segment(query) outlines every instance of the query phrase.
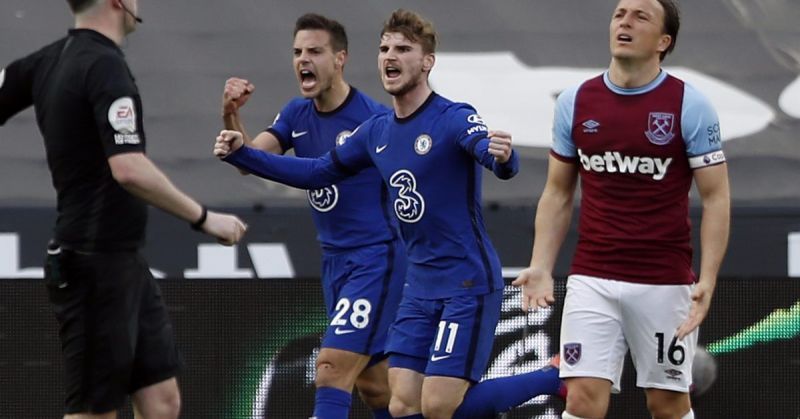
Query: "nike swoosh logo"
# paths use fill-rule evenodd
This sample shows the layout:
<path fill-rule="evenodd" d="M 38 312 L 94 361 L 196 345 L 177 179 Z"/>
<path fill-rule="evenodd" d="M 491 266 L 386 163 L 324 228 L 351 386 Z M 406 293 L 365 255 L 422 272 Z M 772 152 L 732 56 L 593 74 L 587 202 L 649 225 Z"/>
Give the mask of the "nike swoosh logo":
<path fill-rule="evenodd" d="M 308 131 L 304 131 L 300 132 L 292 131 L 291 133 L 291 137 L 293 138 L 297 138 L 305 135 L 309 132 Z"/>
<path fill-rule="evenodd" d="M 432 362 L 435 362 L 441 360 L 451 357 L 451 355 L 438 356 L 434 355 L 430 358 L 431 363 Z"/>
<path fill-rule="evenodd" d="M 381 153 L 388 145 L 389 144 L 384 144 L 386 145 L 376 147 L 375 151 L 377 152 L 375 153 Z"/>
<path fill-rule="evenodd" d="M 354 330 L 344 330 L 337 328 L 333 332 L 337 335 L 342 335 L 352 333 L 356 331 Z"/>

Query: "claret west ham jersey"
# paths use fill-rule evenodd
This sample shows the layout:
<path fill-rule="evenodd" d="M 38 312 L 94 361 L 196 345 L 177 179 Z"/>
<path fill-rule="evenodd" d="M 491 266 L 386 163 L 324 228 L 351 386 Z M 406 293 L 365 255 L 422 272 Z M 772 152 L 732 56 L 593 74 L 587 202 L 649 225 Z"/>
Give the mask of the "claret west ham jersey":
<path fill-rule="evenodd" d="M 295 186 L 305 188 L 334 183 L 365 168 L 376 166 L 389 190 L 389 199 L 406 244 L 409 263 L 405 294 L 415 297 L 436 299 L 459 295 L 482 295 L 503 287 L 499 260 L 484 228 L 481 210 L 481 164 L 503 179 L 515 176 L 518 166 L 516 152 L 506 164 L 498 164 L 488 150 L 487 127 L 472 106 L 452 102 L 433 93 L 414 114 L 401 119 L 390 113 L 373 117 L 360 126 L 343 144 L 319 159 L 299 159 L 274 155 L 243 147 L 225 160 L 255 174 Z"/>
<path fill-rule="evenodd" d="M 341 249 L 354 248 L 393 240 L 396 236 L 396 221 L 385 204 L 386 188 L 376 170 L 374 166 L 340 182 L 306 192 L 321 245 L 326 249 Z M 337 109 L 329 112 L 321 112 L 317 110 L 312 99 L 300 98 L 293 99 L 283 108 L 267 131 L 273 134 L 279 141 L 283 150 L 294 149 L 297 156 L 312 158 L 322 156 L 335 147 L 344 144 L 345 140 L 358 125 L 376 114 L 389 112 L 388 108 L 352 87 L 347 97 Z"/>
<path fill-rule="evenodd" d="M 554 142 L 550 153 L 557 159 L 579 165 L 582 195 L 579 223 L 579 241 L 570 273 L 641 283 L 662 284 L 688 284 L 694 281 L 688 212 L 688 197 L 694 170 L 726 162 L 721 147 L 718 117 L 707 99 L 691 86 L 663 71 L 654 81 L 638 89 L 622 89 L 612 84 L 606 73 L 562 93 L 558 98 L 554 127 Z"/>

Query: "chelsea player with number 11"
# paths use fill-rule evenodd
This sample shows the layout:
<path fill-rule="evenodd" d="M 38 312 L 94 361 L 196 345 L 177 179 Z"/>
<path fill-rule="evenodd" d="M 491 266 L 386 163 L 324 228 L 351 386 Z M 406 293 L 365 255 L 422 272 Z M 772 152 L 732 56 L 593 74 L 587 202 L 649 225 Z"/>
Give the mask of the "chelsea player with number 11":
<path fill-rule="evenodd" d="M 383 88 L 393 97 L 394 112 L 377 115 L 361 124 L 343 144 L 318 159 L 308 159 L 272 155 L 242 146 L 241 133 L 224 130 L 216 139 L 214 153 L 229 163 L 260 176 L 301 188 L 317 188 L 339 182 L 365 169 L 376 168 L 389 188 L 389 199 L 406 245 L 408 260 L 406 283 L 399 309 L 389 336 L 389 382 L 391 389 L 390 413 L 396 418 L 488 418 L 541 394 L 558 394 L 561 385 L 554 368 L 479 383 L 490 356 L 501 306 L 504 283 L 500 262 L 486 232 L 481 213 L 481 165 L 501 179 L 510 179 L 518 172 L 518 159 L 512 148 L 509 134 L 489 130 L 471 105 L 455 103 L 432 92 L 427 78 L 435 63 L 436 34 L 431 23 L 412 11 L 396 10 L 385 23 L 381 34 L 378 61 Z"/>

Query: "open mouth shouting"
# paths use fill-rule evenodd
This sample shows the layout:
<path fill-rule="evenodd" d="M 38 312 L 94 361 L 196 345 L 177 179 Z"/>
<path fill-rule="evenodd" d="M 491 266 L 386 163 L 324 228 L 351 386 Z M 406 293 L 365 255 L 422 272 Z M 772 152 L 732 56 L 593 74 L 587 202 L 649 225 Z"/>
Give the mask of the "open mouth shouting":
<path fill-rule="evenodd" d="M 300 82 L 301 89 L 305 91 L 309 91 L 314 89 L 317 84 L 317 77 L 315 73 L 308 69 L 300 69 L 298 73 L 298 77 Z"/>

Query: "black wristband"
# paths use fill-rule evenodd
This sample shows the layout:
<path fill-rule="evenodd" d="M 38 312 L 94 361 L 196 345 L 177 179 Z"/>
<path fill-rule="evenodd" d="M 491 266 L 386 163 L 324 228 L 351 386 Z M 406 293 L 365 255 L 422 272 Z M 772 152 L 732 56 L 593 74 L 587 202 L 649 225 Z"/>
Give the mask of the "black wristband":
<path fill-rule="evenodd" d="M 202 213 L 199 219 L 190 225 L 192 229 L 197 231 L 201 231 L 202 227 L 205 222 L 207 218 L 208 213 L 208 209 L 204 206 L 201 206 Z"/>

